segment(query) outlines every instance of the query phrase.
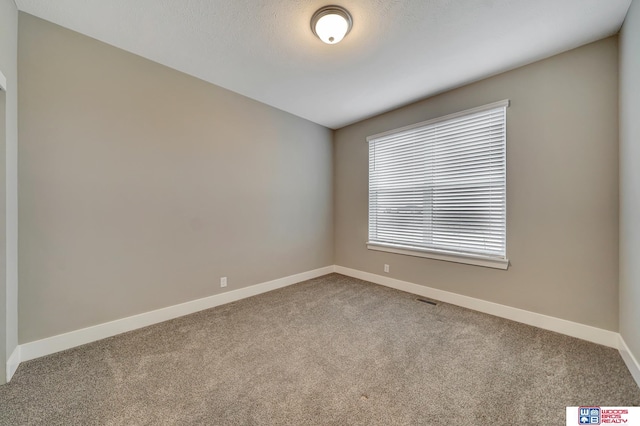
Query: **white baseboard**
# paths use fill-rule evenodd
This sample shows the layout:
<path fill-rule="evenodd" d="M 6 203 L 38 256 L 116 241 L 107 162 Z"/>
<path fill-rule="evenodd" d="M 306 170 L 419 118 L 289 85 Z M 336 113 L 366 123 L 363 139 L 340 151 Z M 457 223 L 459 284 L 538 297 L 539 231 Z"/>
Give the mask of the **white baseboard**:
<path fill-rule="evenodd" d="M 20 347 L 18 344 L 14 350 L 11 355 L 8 359 L 6 365 L 6 383 L 10 382 L 18 367 L 20 363 Z"/>
<path fill-rule="evenodd" d="M 620 336 L 619 341 L 619 351 L 626 365 L 637 384 L 640 388 L 640 364 L 628 347 L 622 336 Z"/>
<path fill-rule="evenodd" d="M 33 359 L 133 330 L 232 302 L 267 292 L 334 272 L 459 306 L 600 344 L 618 349 L 633 377 L 640 387 L 640 365 L 618 333 L 545 315 L 412 283 L 335 265 L 322 268 L 290 276 L 232 291 L 105 323 L 36 341 L 23 344 L 18 346 L 7 361 L 7 381 L 8 383 L 21 362 Z"/>
<path fill-rule="evenodd" d="M 133 330 L 204 310 L 291 285 L 296 283 L 334 272 L 334 266 L 328 266 L 323 268 L 301 273 L 208 297 L 128 317 L 35 341 L 19 345 L 18 362 L 15 367 L 21 362 L 44 356 Z"/>
<path fill-rule="evenodd" d="M 618 349 L 619 342 L 618 333 L 578 323 L 520 309 L 487 301 L 420 285 L 379 275 L 335 265 L 335 272 L 381 285 L 448 303 L 522 323 L 611 347 Z"/>

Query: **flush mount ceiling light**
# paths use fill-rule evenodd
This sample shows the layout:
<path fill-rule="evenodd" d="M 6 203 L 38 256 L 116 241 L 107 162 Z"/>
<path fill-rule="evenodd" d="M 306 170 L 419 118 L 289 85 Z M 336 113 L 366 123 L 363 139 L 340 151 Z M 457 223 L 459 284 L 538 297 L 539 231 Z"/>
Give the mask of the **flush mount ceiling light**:
<path fill-rule="evenodd" d="M 314 13 L 311 20 L 311 28 L 314 34 L 325 43 L 330 44 L 335 44 L 341 41 L 351 29 L 353 21 L 349 12 L 345 9 L 339 6 L 332 5 L 323 7 Z"/>

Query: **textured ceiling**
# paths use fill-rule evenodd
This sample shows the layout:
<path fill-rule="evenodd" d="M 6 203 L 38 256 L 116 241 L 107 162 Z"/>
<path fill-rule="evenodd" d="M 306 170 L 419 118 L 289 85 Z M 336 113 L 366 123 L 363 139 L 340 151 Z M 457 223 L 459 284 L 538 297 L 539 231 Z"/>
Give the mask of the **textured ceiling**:
<path fill-rule="evenodd" d="M 339 45 L 325 45 L 312 34 L 309 21 L 315 11 L 333 0 L 55 0 L 16 0 L 19 9 L 26 12 L 328 127 L 337 128 L 434 94 L 565 51 L 616 33 L 622 24 L 631 0 L 341 0 L 337 2 L 353 14 L 353 29 Z"/>

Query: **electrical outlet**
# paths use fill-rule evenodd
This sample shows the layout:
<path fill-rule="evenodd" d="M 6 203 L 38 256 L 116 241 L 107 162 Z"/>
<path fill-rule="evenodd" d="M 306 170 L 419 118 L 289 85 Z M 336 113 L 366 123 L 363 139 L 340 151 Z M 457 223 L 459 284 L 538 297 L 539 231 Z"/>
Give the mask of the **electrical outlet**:
<path fill-rule="evenodd" d="M 227 277 L 221 277 L 220 280 L 220 287 L 226 287 L 227 285 Z"/>
<path fill-rule="evenodd" d="M 384 264 L 384 271 L 385 273 L 389 273 L 390 272 L 390 268 L 388 264 Z"/>

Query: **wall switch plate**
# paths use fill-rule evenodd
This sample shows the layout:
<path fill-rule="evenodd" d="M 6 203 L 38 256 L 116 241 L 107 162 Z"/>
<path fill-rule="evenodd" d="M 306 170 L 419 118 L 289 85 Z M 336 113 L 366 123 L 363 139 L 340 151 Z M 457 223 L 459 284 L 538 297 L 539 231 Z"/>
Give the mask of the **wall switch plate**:
<path fill-rule="evenodd" d="M 389 265 L 388 264 L 384 264 L 384 271 L 385 273 L 389 273 L 390 269 Z"/>
<path fill-rule="evenodd" d="M 220 287 L 226 287 L 227 285 L 227 277 L 221 277 L 220 280 Z"/>

